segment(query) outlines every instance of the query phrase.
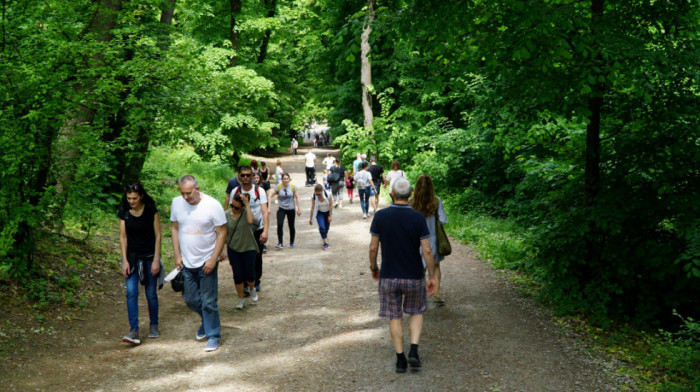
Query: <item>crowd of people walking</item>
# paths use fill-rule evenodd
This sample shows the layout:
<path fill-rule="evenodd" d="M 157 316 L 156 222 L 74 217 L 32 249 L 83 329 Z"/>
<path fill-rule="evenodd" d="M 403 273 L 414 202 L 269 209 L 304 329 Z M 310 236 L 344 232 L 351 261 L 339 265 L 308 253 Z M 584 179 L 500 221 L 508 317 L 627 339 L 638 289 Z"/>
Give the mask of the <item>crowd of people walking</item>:
<path fill-rule="evenodd" d="M 307 185 L 314 188 L 309 203 L 309 224 L 318 226 L 322 251 L 330 248 L 329 234 L 335 210 L 342 209 L 344 188 L 349 202 L 358 196 L 363 220 L 374 214 L 370 229 L 369 263 L 373 278 L 379 281 L 380 317 L 387 317 L 397 357 L 396 372 L 405 372 L 408 365 L 419 367 L 418 347 L 423 313 L 427 308 L 427 296 L 435 293 L 435 303 L 439 306 L 446 304 L 440 293 L 441 276 L 440 263 L 445 257 L 438 252 L 436 225 L 448 223 L 441 199 L 437 196 L 430 175 L 419 175 L 413 188 L 396 160 L 391 163 L 391 170 L 386 174 L 373 155 L 369 160 L 359 152 L 349 171 L 337 156 L 327 153 L 322 163 L 324 168 L 321 183 L 316 176 L 316 154 L 309 148 L 303 158 Z M 181 195 L 173 199 L 170 214 L 174 261 L 183 278 L 183 297 L 187 306 L 198 315 L 201 323 L 194 336 L 198 340 L 207 340 L 204 351 L 215 351 L 219 346 L 221 327 L 218 305 L 218 266 L 220 260 L 229 260 L 238 301 L 236 308 L 243 311 L 248 296 L 253 304 L 259 301 L 263 268 L 263 255 L 266 251 L 272 207 L 276 205 L 277 251 L 284 249 L 284 221 L 287 221 L 290 250 L 296 247 L 296 217 L 301 216 L 303 203 L 289 173 L 282 168 L 282 161 L 278 159 L 273 176 L 264 161 L 240 166 L 225 190 L 224 207 L 212 197 L 200 191 L 199 183 L 192 175 L 185 175 L 177 182 Z M 137 303 L 140 283 L 145 289 L 150 321 L 149 338 L 159 338 L 157 288 L 163 285 L 164 270 L 160 261 L 162 240 L 157 206 L 140 183 L 125 187 L 119 211 L 122 272 L 126 286 L 129 333 L 121 340 L 134 345 L 140 344 Z M 402 313 L 410 314 L 410 351 L 407 359 L 403 351 Z M 381 188 L 388 189 L 392 202 L 389 208 L 379 209 Z M 298 143 L 292 141 L 293 158 L 297 156 Z M 382 254 L 381 269 L 377 262 L 380 245 Z"/>

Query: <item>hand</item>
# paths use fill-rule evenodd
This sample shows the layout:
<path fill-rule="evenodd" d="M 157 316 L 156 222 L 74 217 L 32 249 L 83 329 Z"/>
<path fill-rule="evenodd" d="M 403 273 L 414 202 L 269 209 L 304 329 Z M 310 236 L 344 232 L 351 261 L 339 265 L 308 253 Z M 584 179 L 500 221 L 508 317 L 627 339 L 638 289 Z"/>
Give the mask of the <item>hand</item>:
<path fill-rule="evenodd" d="M 179 270 L 183 268 L 183 266 L 182 257 L 180 256 L 176 256 L 174 257 L 174 261 L 175 267 Z"/>
<path fill-rule="evenodd" d="M 311 218 L 309 221 L 309 225 L 313 225 Z"/>
<path fill-rule="evenodd" d="M 206 274 L 210 274 L 216 267 L 217 259 L 216 257 L 212 257 L 208 259 L 207 260 L 204 265 L 202 271 Z"/>
<path fill-rule="evenodd" d="M 260 239 L 259 243 L 264 244 L 267 242 L 268 238 L 268 234 L 266 230 L 261 234 Z"/>
<path fill-rule="evenodd" d="M 427 282 L 426 287 L 426 291 L 428 296 L 430 296 L 434 294 L 436 289 L 435 277 L 430 277 Z"/>
<path fill-rule="evenodd" d="M 329 223 L 332 222 L 332 216 L 329 215 L 328 219 Z"/>
<path fill-rule="evenodd" d="M 159 274 L 160 270 L 160 263 L 156 260 L 154 259 L 151 264 L 151 273 L 153 276 L 157 276 Z"/>
<path fill-rule="evenodd" d="M 372 272 L 372 277 L 375 281 L 379 281 L 380 277 L 380 271 L 379 269 L 376 271 Z"/>
<path fill-rule="evenodd" d="M 122 265 L 122 273 L 124 277 L 125 278 L 129 278 L 130 265 L 128 261 L 129 260 L 123 260 Z"/>
<path fill-rule="evenodd" d="M 299 208 L 297 211 L 297 216 L 301 216 L 302 214 L 301 210 Z"/>
<path fill-rule="evenodd" d="M 241 199 L 241 200 L 244 205 L 244 206 L 249 207 L 250 195 L 246 193 L 243 193 Z"/>

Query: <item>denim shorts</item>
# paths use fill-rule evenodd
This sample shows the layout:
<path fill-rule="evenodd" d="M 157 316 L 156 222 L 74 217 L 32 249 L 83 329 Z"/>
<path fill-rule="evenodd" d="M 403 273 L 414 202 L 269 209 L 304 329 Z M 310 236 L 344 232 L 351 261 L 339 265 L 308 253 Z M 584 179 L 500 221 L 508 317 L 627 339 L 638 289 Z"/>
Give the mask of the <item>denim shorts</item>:
<path fill-rule="evenodd" d="M 403 279 L 393 278 L 391 279 L 381 279 L 379 285 L 379 294 L 380 304 L 379 317 L 387 317 L 391 319 L 395 319 L 402 318 L 404 312 L 410 315 L 416 315 L 424 313 L 427 308 L 427 298 L 425 282 L 423 279 Z"/>

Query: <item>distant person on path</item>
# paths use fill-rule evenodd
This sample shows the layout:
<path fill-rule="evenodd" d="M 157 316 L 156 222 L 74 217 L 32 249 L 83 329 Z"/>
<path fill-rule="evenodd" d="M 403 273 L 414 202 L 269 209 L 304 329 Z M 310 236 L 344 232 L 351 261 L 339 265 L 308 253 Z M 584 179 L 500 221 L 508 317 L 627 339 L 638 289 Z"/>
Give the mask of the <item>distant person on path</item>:
<path fill-rule="evenodd" d="M 277 195 L 279 202 L 279 207 L 277 213 L 277 231 L 278 241 L 276 248 L 283 249 L 283 229 L 285 216 L 287 219 L 290 235 L 290 239 L 289 248 L 295 248 L 295 214 L 301 217 L 301 210 L 298 197 L 295 186 L 291 182 L 291 176 L 286 172 L 283 176 L 282 183 L 278 188 L 271 191 L 271 197 Z"/>
<path fill-rule="evenodd" d="M 241 183 L 239 187 L 232 190 L 232 195 L 239 193 L 246 193 L 250 195 L 250 199 L 249 206 L 254 215 L 254 221 L 252 225 L 257 243 L 262 248 L 268 240 L 269 218 L 268 201 L 267 194 L 259 186 L 252 184 L 252 169 L 246 165 L 239 168 L 239 178 Z M 257 252 L 255 268 L 256 276 L 255 288 L 259 293 L 261 290 L 260 283 L 263 270 L 263 265 L 262 252 Z"/>
<path fill-rule="evenodd" d="M 313 186 L 315 183 L 315 164 L 316 156 L 310 148 L 304 157 L 305 158 L 305 162 L 306 186 Z"/>
<path fill-rule="evenodd" d="M 409 314 L 410 347 L 408 362 L 412 367 L 421 367 L 421 362 L 418 353 L 418 348 L 423 322 L 423 314 L 427 308 L 427 295 L 431 295 L 435 289 L 434 264 L 429 240 L 430 234 L 424 216 L 410 207 L 409 200 L 411 193 L 410 183 L 404 178 L 395 181 L 391 191 L 394 202 L 391 206 L 377 212 L 370 227 L 371 239 L 369 251 L 370 267 L 373 278 L 379 282 L 379 296 L 380 304 L 379 317 L 389 317 L 390 333 L 397 357 L 396 372 L 403 373 L 407 370 L 407 360 L 404 353 L 403 330 L 403 313 Z M 419 252 L 421 248 L 426 261 L 429 277 L 426 284 L 423 265 Z M 377 264 L 377 257 L 381 243 L 382 262 L 381 271 Z"/>
<path fill-rule="evenodd" d="M 332 196 L 335 202 L 334 207 L 343 208 L 342 204 L 343 196 L 342 194 L 345 183 L 345 177 L 346 169 L 341 163 L 339 159 L 335 159 L 334 165 L 330 170 L 329 179 L 331 186 L 331 190 Z"/>
<path fill-rule="evenodd" d="M 292 154 L 293 152 L 293 157 L 297 157 L 298 141 L 295 139 L 297 138 L 292 138 L 291 146 Z"/>
<path fill-rule="evenodd" d="M 328 153 L 326 157 L 323 159 L 322 164 L 326 165 L 325 166 L 325 170 L 331 171 L 330 170 L 334 165 L 336 159 L 330 154 L 332 153 Z"/>
<path fill-rule="evenodd" d="M 360 198 L 360 202 L 363 215 L 362 218 L 365 219 L 368 217 L 369 211 L 369 204 L 371 189 L 375 188 L 372 180 L 371 175 L 368 170 L 369 166 L 369 162 L 363 162 L 360 169 L 354 178 L 355 184 L 358 190 Z"/>
<path fill-rule="evenodd" d="M 250 167 L 252 168 L 253 172 L 253 173 L 257 173 L 259 169 L 258 168 L 258 163 L 256 159 L 252 159 L 250 162 Z"/>
<path fill-rule="evenodd" d="M 376 214 L 379 202 L 379 196 L 381 188 L 381 185 L 384 181 L 384 170 L 382 166 L 376 163 L 376 159 L 373 154 L 370 158 L 370 165 L 368 169 L 372 177 L 373 185 L 374 185 L 373 190 L 375 191 L 374 196 L 373 205 L 374 213 Z"/>
<path fill-rule="evenodd" d="M 348 197 L 351 204 L 353 203 L 354 191 L 355 183 L 353 175 L 353 173 L 349 171 L 346 171 L 345 184 L 347 191 Z"/>
<path fill-rule="evenodd" d="M 328 192 L 324 190 L 322 185 L 317 184 L 314 189 L 314 194 L 312 197 L 311 214 L 309 224 L 312 225 L 315 218 L 319 227 L 319 231 L 323 241 L 322 249 L 325 250 L 329 248 L 328 235 L 330 224 L 332 220 L 333 206 L 332 196 Z"/>
<path fill-rule="evenodd" d="M 275 188 L 279 187 L 282 181 L 282 177 L 284 173 L 284 169 L 282 167 L 282 163 L 280 159 L 279 158 L 276 162 L 275 177 L 276 175 L 276 183 Z"/>
<path fill-rule="evenodd" d="M 259 173 L 261 177 L 261 182 L 263 187 L 267 192 L 271 187 L 270 188 L 269 177 L 269 169 L 267 166 L 265 161 L 261 161 Z"/>
<path fill-rule="evenodd" d="M 440 262 L 445 258 L 438 253 L 436 230 L 436 218 L 444 225 L 448 221 L 442 201 L 435 193 L 433 183 L 431 177 L 427 175 L 420 175 L 417 180 L 414 192 L 410 202 L 411 207 L 424 215 L 430 234 L 429 239 L 435 266 L 435 303 L 443 307 L 445 303 L 440 294 L 441 273 Z M 423 264 L 426 265 L 426 261 L 423 256 Z M 421 256 L 424 251 L 421 250 Z"/>
<path fill-rule="evenodd" d="M 353 176 L 355 176 L 360 169 L 363 161 L 361 155 L 362 154 L 358 152 L 356 155 L 356 159 L 353 162 Z"/>
<path fill-rule="evenodd" d="M 198 313 L 202 322 L 196 334 L 197 340 L 208 339 L 205 351 L 213 351 L 218 348 L 220 337 L 220 320 L 218 306 L 218 257 L 221 253 L 226 241 L 226 217 L 222 206 L 211 197 L 199 191 L 199 186 L 194 176 L 186 175 L 181 178 L 179 185 L 181 196 L 174 198 L 171 207 L 171 235 L 173 246 L 175 266 L 179 269 L 183 268 L 184 283 L 183 298 L 190 309 Z"/>
<path fill-rule="evenodd" d="M 390 188 L 394 180 L 401 177 L 405 178 L 405 172 L 400 169 L 400 165 L 398 161 L 394 160 L 391 165 L 391 169 L 385 177 L 384 180 L 384 187 L 385 189 L 388 185 Z"/>
<path fill-rule="evenodd" d="M 254 286 L 256 277 L 255 270 L 255 261 L 259 248 L 253 232 L 254 215 L 250 207 L 250 195 L 246 193 L 236 193 L 232 199 L 229 209 L 226 213 L 227 231 L 226 252 L 222 252 L 222 259 L 228 259 L 232 270 L 235 287 L 239 298 L 236 308 L 242 310 L 245 306 L 244 281 L 249 289 L 250 296 L 253 303 L 258 302 L 258 296 Z"/>
<path fill-rule="evenodd" d="M 122 271 L 126 285 L 127 308 L 130 331 L 121 341 L 136 345 L 140 344 L 138 317 L 138 306 L 139 284 L 144 286 L 148 307 L 150 322 L 149 338 L 159 338 L 158 322 L 158 304 L 157 289 L 160 281 L 161 286 L 163 271 L 160 263 L 161 255 L 161 243 L 162 239 L 158 214 L 154 200 L 148 195 L 141 184 L 131 184 L 126 187 L 122 198 L 118 215 L 120 226 L 120 236 Z"/>

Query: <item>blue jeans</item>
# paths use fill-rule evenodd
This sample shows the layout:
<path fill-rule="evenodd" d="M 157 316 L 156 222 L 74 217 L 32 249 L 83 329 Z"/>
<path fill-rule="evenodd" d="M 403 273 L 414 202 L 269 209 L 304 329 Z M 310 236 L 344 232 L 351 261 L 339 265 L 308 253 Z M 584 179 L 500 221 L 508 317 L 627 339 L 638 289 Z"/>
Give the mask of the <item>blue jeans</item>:
<path fill-rule="evenodd" d="M 183 269 L 184 285 L 183 298 L 189 308 L 200 315 L 206 336 L 209 339 L 219 340 L 221 327 L 218 306 L 218 264 L 209 274 L 204 274 L 201 267 L 192 269 L 185 267 Z"/>
<path fill-rule="evenodd" d="M 319 231 L 321 235 L 322 239 L 326 239 L 329 230 L 330 224 L 329 217 L 330 213 L 329 211 L 325 212 L 318 211 L 316 217 L 317 222 L 319 227 Z"/>
<path fill-rule="evenodd" d="M 134 272 L 129 277 L 125 279 L 128 317 L 131 330 L 139 332 L 138 309 L 139 280 L 138 272 Z M 150 271 L 153 258 L 146 259 L 145 267 L 148 278 L 148 283 L 145 287 L 145 293 L 147 301 L 150 321 L 150 325 L 158 325 L 158 300 L 157 295 L 158 277 L 152 275 Z"/>
<path fill-rule="evenodd" d="M 360 198 L 361 207 L 363 214 L 369 213 L 368 212 L 369 206 L 369 202 L 371 186 L 369 186 L 362 190 L 358 190 L 358 191 Z"/>

